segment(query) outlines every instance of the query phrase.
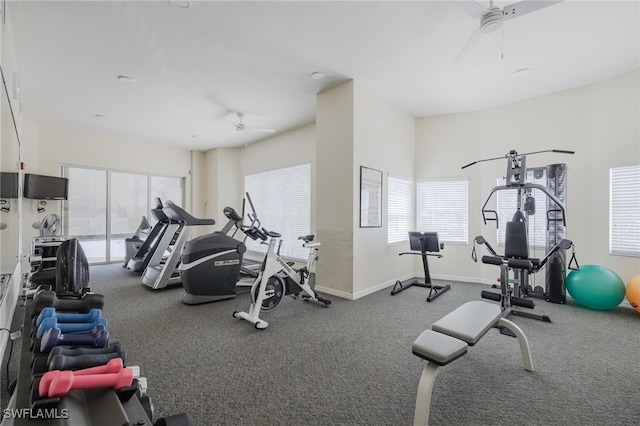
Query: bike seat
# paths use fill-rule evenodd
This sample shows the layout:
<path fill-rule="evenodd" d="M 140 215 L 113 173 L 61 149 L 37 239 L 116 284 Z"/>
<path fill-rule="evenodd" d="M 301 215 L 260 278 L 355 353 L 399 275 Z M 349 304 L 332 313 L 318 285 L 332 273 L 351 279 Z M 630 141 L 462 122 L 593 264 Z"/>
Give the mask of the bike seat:
<path fill-rule="evenodd" d="M 313 241 L 315 236 L 313 235 L 305 235 L 303 236 L 299 236 L 298 238 L 299 240 L 303 240 L 305 243 L 309 243 L 309 242 Z"/>

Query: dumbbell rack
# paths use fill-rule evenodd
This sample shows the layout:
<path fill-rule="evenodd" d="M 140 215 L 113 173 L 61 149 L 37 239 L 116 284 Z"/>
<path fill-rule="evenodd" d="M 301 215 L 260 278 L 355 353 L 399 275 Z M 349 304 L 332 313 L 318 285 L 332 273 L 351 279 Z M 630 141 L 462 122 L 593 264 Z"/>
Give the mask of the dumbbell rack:
<path fill-rule="evenodd" d="M 32 317 L 32 302 L 28 300 L 25 309 L 25 317 L 17 380 L 17 384 L 9 402 L 7 409 L 3 410 L 1 426 L 38 426 L 42 425 L 61 426 L 99 426 L 132 425 L 149 426 L 153 424 L 138 397 L 134 395 L 136 391 L 135 386 L 128 390 L 131 394 L 123 397 L 122 392 L 107 388 L 71 391 L 65 396 L 56 401 L 48 401 L 40 405 L 32 403 L 32 365 L 33 353 L 31 349 Z"/>
<path fill-rule="evenodd" d="M 56 267 L 56 259 L 58 247 L 67 239 L 63 237 L 34 237 L 32 240 L 30 256 L 29 258 L 30 264 L 30 272 L 35 272 L 39 267 L 42 262 L 44 268 L 51 268 Z"/>

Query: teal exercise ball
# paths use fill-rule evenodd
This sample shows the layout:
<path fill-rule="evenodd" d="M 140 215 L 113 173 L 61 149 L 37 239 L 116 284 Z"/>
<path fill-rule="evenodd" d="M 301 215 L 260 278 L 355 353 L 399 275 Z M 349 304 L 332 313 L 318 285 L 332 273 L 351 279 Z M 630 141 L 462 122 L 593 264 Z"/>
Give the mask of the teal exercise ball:
<path fill-rule="evenodd" d="M 626 288 L 624 283 L 620 277 L 613 271 L 605 267 L 594 265 L 583 265 L 577 270 L 572 270 L 568 275 L 566 281 L 566 288 L 569 293 L 576 302 L 585 307 L 596 310 L 610 310 L 616 307 L 624 300 Z"/>

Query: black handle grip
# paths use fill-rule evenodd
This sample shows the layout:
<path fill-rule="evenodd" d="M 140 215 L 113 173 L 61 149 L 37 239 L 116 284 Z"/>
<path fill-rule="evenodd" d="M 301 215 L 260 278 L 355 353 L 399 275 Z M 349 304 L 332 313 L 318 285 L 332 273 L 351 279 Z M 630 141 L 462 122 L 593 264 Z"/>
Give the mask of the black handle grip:
<path fill-rule="evenodd" d="M 504 259 L 502 257 L 485 255 L 481 258 L 482 262 L 486 264 L 497 265 L 501 265 L 504 263 Z"/>
<path fill-rule="evenodd" d="M 532 309 L 535 307 L 535 303 L 531 300 L 517 297 L 511 297 L 511 301 L 512 305 L 514 305 Z"/>
<path fill-rule="evenodd" d="M 500 294 L 487 291 L 483 291 L 482 290 L 481 295 L 482 298 L 496 301 L 501 301 L 502 296 Z"/>

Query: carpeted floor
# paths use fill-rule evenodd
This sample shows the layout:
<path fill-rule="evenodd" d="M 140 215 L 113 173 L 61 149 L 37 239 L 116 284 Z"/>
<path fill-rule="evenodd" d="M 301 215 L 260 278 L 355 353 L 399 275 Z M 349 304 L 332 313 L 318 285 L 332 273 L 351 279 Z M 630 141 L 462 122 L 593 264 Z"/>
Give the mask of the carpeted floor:
<path fill-rule="evenodd" d="M 274 311 L 262 315 L 271 325 L 260 332 L 249 323 L 232 317 L 233 311 L 249 309 L 248 293 L 226 301 L 194 306 L 182 304 L 182 287 L 153 291 L 140 284 L 140 277 L 116 264 L 91 267 L 91 289 L 106 296 L 105 314 L 112 337 L 121 341 L 126 349 L 128 365 L 140 365 L 159 416 L 187 411 L 192 425 L 412 425 L 416 390 L 424 362 L 411 353 L 411 342 L 433 322 L 467 301 L 477 300 L 485 285 L 451 282 L 452 289 L 431 303 L 426 302 L 427 289 L 413 288 L 391 297 L 388 289 L 354 301 L 328 296 L 334 303 L 328 308 L 287 298 Z M 431 425 L 633 425 L 640 419 L 640 394 L 637 378 L 640 365 L 640 314 L 622 307 L 606 312 L 588 310 L 570 301 L 566 306 L 539 301 L 534 311 L 551 316 L 552 324 L 519 317 L 510 318 L 524 330 L 530 342 L 535 372 L 523 370 L 517 341 L 492 330 L 463 357 L 444 368 L 436 380 L 431 410 Z M 6 407 L 6 379 L 3 374 L 2 401 Z M 15 361 L 8 366 L 10 379 L 15 377 Z M 14 328 L 22 319 L 18 310 Z"/>

